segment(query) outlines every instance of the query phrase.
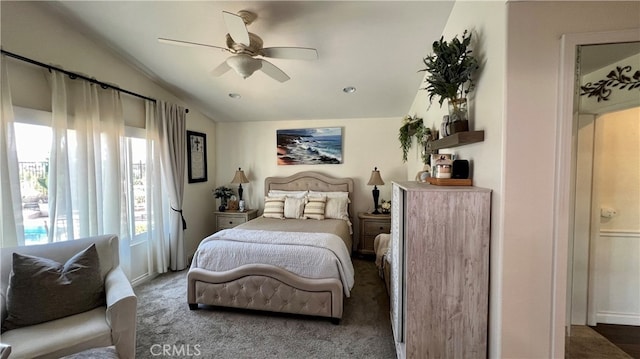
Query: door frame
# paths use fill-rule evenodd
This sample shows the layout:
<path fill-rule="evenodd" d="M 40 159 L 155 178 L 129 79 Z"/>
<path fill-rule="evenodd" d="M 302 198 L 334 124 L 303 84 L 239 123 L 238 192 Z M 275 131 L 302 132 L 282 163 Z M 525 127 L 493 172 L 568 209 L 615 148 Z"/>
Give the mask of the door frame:
<path fill-rule="evenodd" d="M 574 115 L 579 96 L 576 92 L 576 55 L 578 46 L 583 45 L 640 41 L 640 32 L 637 28 L 617 31 L 565 34 L 561 37 L 560 60 L 559 102 L 556 126 L 556 155 L 555 170 L 557 174 L 554 180 L 554 210 L 553 237 L 553 288 L 552 317 L 553 323 L 551 337 L 551 353 L 556 357 L 564 357 L 564 337 L 571 324 L 566 315 L 571 312 L 567 307 L 570 286 L 568 273 L 569 269 L 569 252 L 571 233 L 573 229 L 573 203 L 575 195 L 573 185 L 575 178 L 577 121 Z"/>

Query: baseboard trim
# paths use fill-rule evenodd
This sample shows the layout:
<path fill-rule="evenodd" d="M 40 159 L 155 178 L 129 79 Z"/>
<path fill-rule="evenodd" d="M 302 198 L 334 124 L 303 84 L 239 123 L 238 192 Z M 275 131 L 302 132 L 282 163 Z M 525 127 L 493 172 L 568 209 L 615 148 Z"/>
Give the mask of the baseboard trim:
<path fill-rule="evenodd" d="M 629 313 L 611 312 L 601 311 L 596 314 L 596 319 L 597 323 L 610 324 L 627 325 L 640 326 L 640 313 Z"/>

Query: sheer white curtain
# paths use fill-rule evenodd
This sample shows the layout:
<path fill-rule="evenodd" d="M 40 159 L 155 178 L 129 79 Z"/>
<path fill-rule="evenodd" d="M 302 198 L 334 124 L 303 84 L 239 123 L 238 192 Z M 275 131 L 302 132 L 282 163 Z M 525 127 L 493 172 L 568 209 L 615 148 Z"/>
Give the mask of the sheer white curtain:
<path fill-rule="evenodd" d="M 182 214 L 182 210 L 184 187 L 184 178 L 186 162 L 186 112 L 184 108 L 178 105 L 167 103 L 163 101 L 157 101 L 157 111 L 155 128 L 157 129 L 163 176 L 171 208 L 169 220 L 169 267 L 173 270 L 181 270 L 186 268 L 187 262 L 184 247 L 184 229 L 186 229 L 186 223 Z"/>
<path fill-rule="evenodd" d="M 122 167 L 125 162 L 121 148 L 124 140 L 124 123 L 120 93 L 112 89 L 102 90 L 96 85 L 83 80 L 71 80 L 66 75 L 52 70 L 52 144 L 49 171 L 49 216 L 50 220 L 49 241 L 70 240 L 93 235 L 109 233 L 118 234 L 123 241 L 130 238 L 127 213 L 124 203 L 125 188 L 122 179 Z"/>
<path fill-rule="evenodd" d="M 11 247 L 20 245 L 24 245 L 24 232 L 19 178 L 14 126 L 14 117 L 10 89 L 6 57 L 3 54 L 0 58 L 0 65 L 1 69 L 0 76 L 1 87 L 0 92 L 1 101 L 0 132 L 0 210 L 2 214 L 0 218 L 0 235 L 2 236 L 0 244 L 3 247 Z"/>
<path fill-rule="evenodd" d="M 160 146 L 158 113 L 154 102 L 145 100 L 146 134 L 147 141 L 146 146 L 146 169 L 147 221 L 148 235 L 150 252 L 151 264 L 154 270 L 158 273 L 163 273 L 168 270 L 170 261 L 169 254 L 169 241 L 170 235 L 169 216 L 170 206 L 168 200 L 167 191 L 163 189 L 163 178 L 161 168 L 161 155 Z"/>

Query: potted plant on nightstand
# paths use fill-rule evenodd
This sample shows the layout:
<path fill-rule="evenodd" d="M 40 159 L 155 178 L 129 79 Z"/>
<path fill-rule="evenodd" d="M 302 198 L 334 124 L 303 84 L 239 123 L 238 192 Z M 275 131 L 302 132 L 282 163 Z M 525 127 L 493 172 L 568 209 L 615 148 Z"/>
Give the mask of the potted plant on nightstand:
<path fill-rule="evenodd" d="M 448 103 L 450 128 L 448 135 L 457 132 L 468 131 L 467 95 L 473 90 L 475 85 L 473 77 L 479 67 L 479 62 L 472 54 L 472 50 L 469 49 L 472 35 L 465 29 L 461 41 L 456 35 L 449 43 L 442 38 L 432 44 L 433 53 L 422 60 L 427 68 L 420 70 L 428 72 L 426 79 L 427 86 L 422 89 L 427 91 L 430 103 L 437 95 L 440 107 L 446 99 Z"/>
<path fill-rule="evenodd" d="M 225 186 L 221 186 L 216 188 L 213 192 L 215 198 L 220 198 L 221 200 L 221 204 L 218 209 L 220 212 L 224 212 L 226 209 L 228 200 L 234 193 L 232 189 Z"/>

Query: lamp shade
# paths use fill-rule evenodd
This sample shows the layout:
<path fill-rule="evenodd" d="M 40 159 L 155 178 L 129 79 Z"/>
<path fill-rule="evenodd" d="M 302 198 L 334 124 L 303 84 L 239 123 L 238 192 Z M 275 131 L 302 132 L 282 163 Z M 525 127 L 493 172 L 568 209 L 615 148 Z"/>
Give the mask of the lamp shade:
<path fill-rule="evenodd" d="M 236 183 L 240 184 L 245 183 L 249 183 L 249 181 L 245 175 L 243 170 L 240 169 L 242 168 L 238 168 L 238 169 L 235 173 L 233 180 L 232 179 L 231 183 L 236 184 Z"/>
<path fill-rule="evenodd" d="M 237 171 L 235 173 L 234 177 L 231 182 L 231 183 L 235 184 L 239 184 L 238 191 L 238 193 L 241 205 L 244 206 L 243 203 L 243 192 L 242 183 L 249 183 L 249 181 L 245 175 L 243 170 L 239 167 Z"/>
<path fill-rule="evenodd" d="M 367 185 L 372 185 L 376 186 L 379 185 L 383 185 L 385 184 L 381 177 L 380 173 L 377 169 L 377 167 L 375 167 L 371 174 L 371 176 Z"/>

